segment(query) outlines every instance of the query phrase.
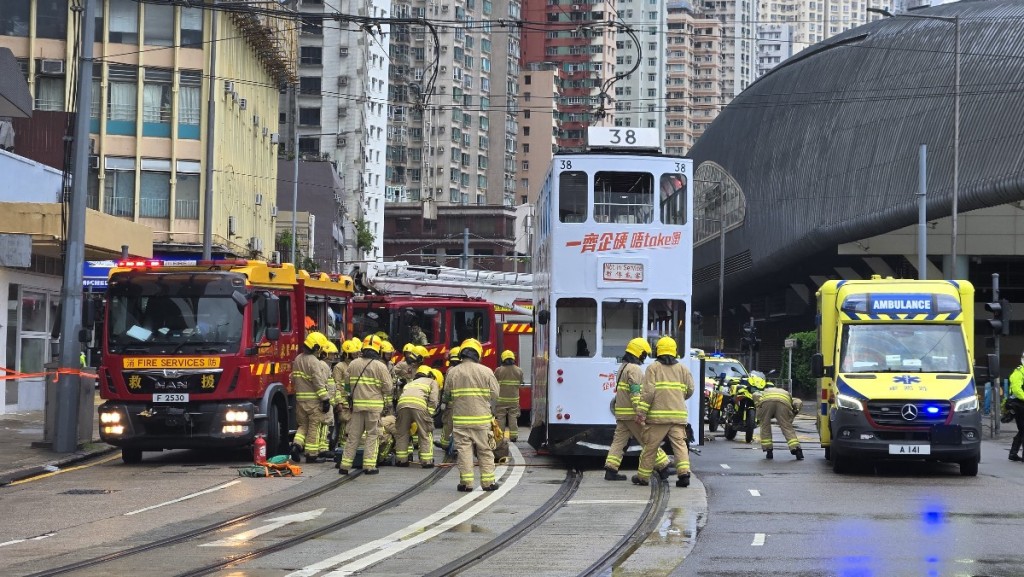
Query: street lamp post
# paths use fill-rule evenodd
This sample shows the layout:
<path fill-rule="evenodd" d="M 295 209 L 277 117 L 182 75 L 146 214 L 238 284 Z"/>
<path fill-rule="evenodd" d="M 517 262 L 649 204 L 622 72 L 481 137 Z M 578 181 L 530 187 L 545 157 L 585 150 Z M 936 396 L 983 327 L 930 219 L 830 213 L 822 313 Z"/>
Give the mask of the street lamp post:
<path fill-rule="evenodd" d="M 960 121 L 961 61 L 961 32 L 959 15 L 950 17 L 920 14 L 904 14 L 897 15 L 900 17 L 918 19 L 937 20 L 953 24 L 955 37 L 954 42 L 954 136 L 953 183 L 951 217 L 951 249 L 949 275 L 951 279 L 957 278 L 957 252 L 959 177 Z M 889 17 L 897 17 L 886 9 L 870 7 L 866 11 Z"/>

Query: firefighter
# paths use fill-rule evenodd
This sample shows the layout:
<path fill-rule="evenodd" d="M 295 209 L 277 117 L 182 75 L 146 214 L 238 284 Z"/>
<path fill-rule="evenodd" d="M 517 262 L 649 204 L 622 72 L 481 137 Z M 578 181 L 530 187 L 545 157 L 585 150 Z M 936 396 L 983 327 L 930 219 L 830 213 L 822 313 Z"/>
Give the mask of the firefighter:
<path fill-rule="evenodd" d="M 756 417 L 761 427 L 760 434 L 762 451 L 766 453 L 765 459 L 773 459 L 773 445 L 771 421 L 775 419 L 783 433 L 791 453 L 799 460 L 804 460 L 803 452 L 793 426 L 794 417 L 799 411 L 802 405 L 802 400 L 793 398 L 786 390 L 775 387 L 773 383 L 766 382 L 763 375 L 758 371 L 752 371 L 748 378 L 752 385 L 760 385 L 764 390 L 754 395 L 756 407 Z"/>
<path fill-rule="evenodd" d="M 352 400 L 352 413 L 347 429 L 347 439 L 339 469 L 339 474 L 347 475 L 353 464 L 358 448 L 366 433 L 363 458 L 364 473 L 370 475 L 380 472 L 376 467 L 379 430 L 379 421 L 387 399 L 393 394 L 393 382 L 386 366 L 380 358 L 382 342 L 376 335 L 365 338 L 362 345 L 361 357 L 352 361 L 348 368 L 347 381 Z"/>
<path fill-rule="evenodd" d="M 318 456 L 320 440 L 319 436 L 321 423 L 330 409 L 330 403 L 327 390 L 328 372 L 325 364 L 320 361 L 317 355 L 329 341 L 319 332 L 310 332 L 304 340 L 301 351 L 293 363 L 291 377 L 295 392 L 297 428 L 291 448 L 292 459 L 298 462 L 304 452 L 308 463 L 316 462 Z"/>
<path fill-rule="evenodd" d="M 332 434 L 336 422 L 334 416 L 338 388 L 331 369 L 331 362 L 338 351 L 337 346 L 331 341 L 327 339 L 318 355 L 327 370 L 328 378 L 326 387 L 331 409 L 323 417 L 320 424 L 318 437 L 319 441 L 316 453 L 318 462 L 323 462 L 331 458 L 330 452 L 331 448 Z M 314 452 L 311 446 L 309 452 Z"/>
<path fill-rule="evenodd" d="M 641 399 L 637 405 L 637 422 L 644 427 L 642 440 L 643 446 L 637 475 L 632 476 L 632 483 L 640 485 L 648 485 L 661 443 L 668 437 L 676 462 L 677 477 L 676 486 L 682 488 L 689 486 L 690 476 L 686 428 L 688 414 L 685 402 L 694 392 L 693 377 L 689 370 L 678 361 L 677 344 L 673 338 L 664 335 L 656 343 L 656 362 L 647 368 L 644 377 Z"/>
<path fill-rule="evenodd" d="M 416 425 L 419 441 L 419 460 L 422 468 L 433 468 L 433 449 L 432 440 L 433 421 L 432 416 L 439 401 L 439 384 L 436 379 L 439 372 L 425 365 L 421 365 L 416 370 L 415 379 L 406 384 L 398 401 L 396 441 L 396 466 L 408 468 L 412 450 L 410 443 L 412 424 Z"/>
<path fill-rule="evenodd" d="M 618 481 L 626 481 L 626 476 L 618 473 L 626 446 L 631 436 L 642 443 L 642 427 L 637 421 L 637 413 L 636 408 L 641 399 L 643 384 L 643 371 L 640 367 L 651 352 L 651 346 L 645 339 L 638 337 L 628 341 L 616 379 L 616 394 L 614 400 L 614 412 L 616 420 L 616 426 L 605 464 L 605 480 Z M 660 448 L 656 455 L 655 468 L 662 478 L 667 478 L 669 461 L 667 455 Z"/>
<path fill-rule="evenodd" d="M 1024 435 L 1024 354 L 1022 354 L 1021 360 L 1021 364 L 1016 367 L 1009 377 L 1010 388 L 1008 397 L 1005 404 L 1013 409 L 1014 420 L 1018 430 L 1017 434 L 1013 437 L 1008 458 L 1011 461 L 1021 461 L 1022 459 L 1019 453 Z"/>
<path fill-rule="evenodd" d="M 453 424 L 452 422 L 452 400 L 450 387 L 442 390 L 442 401 L 440 407 L 442 415 L 442 428 L 439 446 L 447 451 L 452 437 Z M 459 364 L 460 347 L 452 347 L 448 356 L 448 371 Z"/>
<path fill-rule="evenodd" d="M 519 390 L 524 381 L 523 370 L 515 364 L 515 354 L 509 350 L 504 350 L 501 355 L 501 365 L 494 370 L 494 374 L 500 385 L 500 390 L 496 412 L 496 416 L 499 426 L 504 430 L 506 435 L 511 442 L 516 442 L 518 433 L 517 421 L 520 414 L 519 401 Z"/>
<path fill-rule="evenodd" d="M 419 346 L 412 343 L 407 343 L 403 348 L 403 359 L 394 365 L 393 374 L 396 389 L 395 398 L 401 397 L 401 388 L 407 383 L 416 378 L 416 371 L 420 367 L 427 352 L 425 347 Z"/>
<path fill-rule="evenodd" d="M 395 349 L 392 343 L 386 337 L 382 340 L 381 347 L 381 359 L 385 364 L 390 375 L 393 383 L 397 382 L 395 371 L 394 355 Z M 394 399 L 393 395 L 388 395 L 384 400 L 384 404 L 383 415 L 394 415 Z"/>
<path fill-rule="evenodd" d="M 337 428 L 337 443 L 343 445 L 346 440 L 346 426 L 351 416 L 350 398 L 351 392 L 348 388 L 347 377 L 347 370 L 356 353 L 360 351 L 361 341 L 354 337 L 342 343 L 342 356 L 338 363 L 333 367 L 332 372 L 336 386 L 335 405 L 335 420 Z"/>
<path fill-rule="evenodd" d="M 452 402 L 453 435 L 458 456 L 457 463 L 461 478 L 456 490 L 463 492 L 472 492 L 474 483 L 474 448 L 480 465 L 480 480 L 483 491 L 493 491 L 500 486 L 495 480 L 493 446 L 495 442 L 491 428 L 494 407 L 498 399 L 499 386 L 492 371 L 479 363 L 483 355 L 482 345 L 475 339 L 469 338 L 461 344 L 458 365 L 451 368 L 446 376 L 447 386 Z"/>

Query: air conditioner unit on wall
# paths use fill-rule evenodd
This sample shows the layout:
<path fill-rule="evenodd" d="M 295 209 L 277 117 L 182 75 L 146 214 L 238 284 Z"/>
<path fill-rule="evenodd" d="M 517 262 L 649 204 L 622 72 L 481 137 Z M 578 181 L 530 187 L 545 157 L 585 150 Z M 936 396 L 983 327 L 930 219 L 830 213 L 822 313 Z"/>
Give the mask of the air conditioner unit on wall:
<path fill-rule="evenodd" d="M 63 75 L 65 72 L 65 62 L 62 60 L 56 60 L 44 59 L 40 61 L 39 68 L 39 73 L 45 75 Z"/>
<path fill-rule="evenodd" d="M 278 215 L 278 208 L 276 205 L 271 207 L 271 217 L 275 219 Z"/>
<path fill-rule="evenodd" d="M 254 114 L 253 119 L 254 126 L 259 126 L 260 124 L 260 119 L 259 115 L 255 115 Z"/>
<path fill-rule="evenodd" d="M 255 196 L 255 205 L 257 206 L 261 206 L 263 202 L 263 194 L 261 193 L 256 193 Z"/>
<path fill-rule="evenodd" d="M 336 142 L 338 147 L 344 147 L 347 145 L 347 141 L 346 137 L 342 136 L 338 136 Z"/>
<path fill-rule="evenodd" d="M 228 235 L 233 237 L 236 233 L 236 216 L 228 216 Z"/>
<path fill-rule="evenodd" d="M 225 93 L 231 93 L 235 92 L 235 84 L 234 82 L 229 80 L 225 80 L 224 84 L 225 88 Z"/>
<path fill-rule="evenodd" d="M 262 238 L 258 237 L 251 237 L 249 241 L 249 248 L 254 251 L 258 252 L 262 252 L 263 248 L 263 243 Z"/>
<path fill-rule="evenodd" d="M 239 101 L 239 106 L 240 110 L 246 110 L 247 108 L 247 99 L 245 98 L 240 98 Z"/>
<path fill-rule="evenodd" d="M 280 134 L 275 132 L 270 135 L 272 145 L 273 144 L 279 144 L 280 140 Z"/>

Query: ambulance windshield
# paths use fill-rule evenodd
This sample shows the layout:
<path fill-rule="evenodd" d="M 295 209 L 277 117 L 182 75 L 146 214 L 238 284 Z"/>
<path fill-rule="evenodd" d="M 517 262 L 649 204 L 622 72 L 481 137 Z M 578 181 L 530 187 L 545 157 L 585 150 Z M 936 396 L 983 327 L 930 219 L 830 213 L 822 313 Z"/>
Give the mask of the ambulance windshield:
<path fill-rule="evenodd" d="M 843 330 L 840 372 L 851 373 L 900 372 L 951 373 L 969 373 L 970 369 L 963 335 L 958 325 L 925 324 L 866 324 L 845 326 Z"/>

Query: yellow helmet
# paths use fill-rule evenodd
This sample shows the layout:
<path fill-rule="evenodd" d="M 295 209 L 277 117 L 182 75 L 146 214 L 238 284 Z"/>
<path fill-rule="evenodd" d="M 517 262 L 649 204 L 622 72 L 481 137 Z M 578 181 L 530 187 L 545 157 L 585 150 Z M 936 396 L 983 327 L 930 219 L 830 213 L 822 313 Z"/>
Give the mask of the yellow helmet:
<path fill-rule="evenodd" d="M 414 347 L 415 354 L 419 355 L 421 359 L 425 359 L 430 354 L 427 348 L 421 345 L 418 345 Z"/>
<path fill-rule="evenodd" d="M 433 371 L 434 369 L 426 365 L 420 365 L 416 371 L 416 375 L 420 376 L 424 376 L 432 378 L 434 377 Z"/>
<path fill-rule="evenodd" d="M 506 350 L 501 353 L 501 361 L 511 360 L 514 361 L 516 357 L 515 356 L 514 352 L 513 352 L 509 350 Z"/>
<path fill-rule="evenodd" d="M 461 351 L 461 347 L 456 346 L 451 348 L 448 355 L 448 360 L 458 360 Z"/>
<path fill-rule="evenodd" d="M 362 350 L 370 349 L 378 353 L 380 353 L 382 349 L 382 340 L 378 336 L 374 335 L 370 335 L 365 338 L 362 343 Z"/>
<path fill-rule="evenodd" d="M 663 336 L 656 342 L 656 356 L 668 355 L 672 357 L 677 357 L 677 344 L 675 340 L 668 336 Z"/>
<path fill-rule="evenodd" d="M 316 351 L 323 349 L 326 342 L 328 342 L 327 338 L 320 332 L 313 331 L 307 334 L 303 342 L 303 343 L 309 350 Z"/>
<path fill-rule="evenodd" d="M 432 368 L 433 378 L 438 383 L 439 387 L 443 387 L 444 379 L 443 374 L 440 370 L 436 368 Z"/>
<path fill-rule="evenodd" d="M 381 352 L 389 355 L 395 352 L 395 348 L 388 340 L 384 340 L 381 344 Z"/>
<path fill-rule="evenodd" d="M 464 340 L 460 347 L 460 358 L 466 358 L 468 353 L 470 357 L 473 356 L 470 352 L 475 352 L 476 359 L 474 360 L 479 361 L 483 356 L 483 348 L 479 341 L 473 338 L 469 338 Z"/>
<path fill-rule="evenodd" d="M 360 350 L 361 346 L 361 341 L 357 338 L 353 338 L 342 342 L 342 346 L 341 350 L 345 353 L 356 353 Z"/>
<path fill-rule="evenodd" d="M 402 348 L 403 353 L 407 353 L 411 350 L 415 349 L 416 345 L 415 345 L 411 342 L 405 344 Z"/>
<path fill-rule="evenodd" d="M 650 345 L 647 340 L 637 337 L 628 342 L 625 350 L 639 359 L 645 354 L 650 355 L 652 351 Z"/>
<path fill-rule="evenodd" d="M 333 341 L 328 340 L 323 346 L 322 351 L 327 354 L 335 354 L 338 352 L 338 348 Z"/>
<path fill-rule="evenodd" d="M 378 331 L 373 335 L 384 341 L 390 340 L 389 339 L 389 337 L 386 332 L 382 331 Z"/>

